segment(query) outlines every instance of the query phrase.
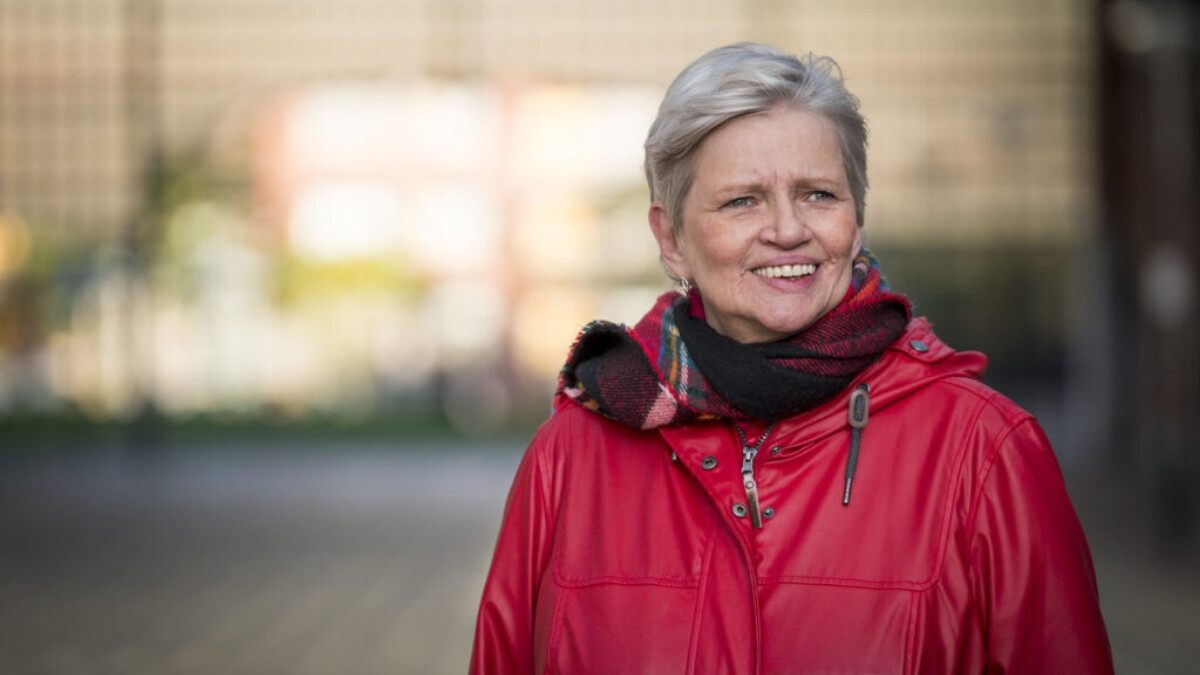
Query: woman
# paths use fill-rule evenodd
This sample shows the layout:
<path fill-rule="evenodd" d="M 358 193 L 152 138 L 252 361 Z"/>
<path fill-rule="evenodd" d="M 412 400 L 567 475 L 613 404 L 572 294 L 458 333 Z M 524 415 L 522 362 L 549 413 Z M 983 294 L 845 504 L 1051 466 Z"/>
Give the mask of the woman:
<path fill-rule="evenodd" d="M 684 70 L 669 88 L 646 142 L 646 168 L 652 199 L 648 218 L 666 267 L 686 293 L 664 295 L 633 329 L 598 321 L 585 328 L 563 368 L 553 414 L 533 438 L 512 487 L 479 614 L 471 671 L 493 673 L 1107 673 L 1113 670 L 1089 554 L 1047 439 L 1032 416 L 979 382 L 986 357 L 953 351 L 884 284 L 875 260 L 863 247 L 866 124 L 829 58 L 796 59 L 767 46 L 740 44 L 711 51 Z"/>

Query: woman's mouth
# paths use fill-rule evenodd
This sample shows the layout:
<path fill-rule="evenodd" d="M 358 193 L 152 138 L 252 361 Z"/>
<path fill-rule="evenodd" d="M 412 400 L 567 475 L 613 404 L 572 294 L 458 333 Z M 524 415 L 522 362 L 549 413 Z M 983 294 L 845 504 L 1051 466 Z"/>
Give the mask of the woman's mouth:
<path fill-rule="evenodd" d="M 751 272 L 758 276 L 766 278 L 798 278 L 814 274 L 817 266 L 814 264 L 791 264 L 787 265 L 768 266 L 752 269 Z"/>

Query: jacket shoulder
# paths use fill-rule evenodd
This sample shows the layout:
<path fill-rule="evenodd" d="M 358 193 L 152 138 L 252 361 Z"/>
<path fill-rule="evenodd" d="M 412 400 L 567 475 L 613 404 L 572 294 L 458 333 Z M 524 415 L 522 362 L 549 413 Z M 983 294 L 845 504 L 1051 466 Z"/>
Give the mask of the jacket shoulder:
<path fill-rule="evenodd" d="M 560 394 L 555 398 L 553 411 L 548 419 L 539 426 L 530 444 L 530 451 L 553 457 L 573 456 L 591 451 L 599 452 L 639 445 L 646 442 L 654 442 L 659 435 L 635 429 L 586 408 L 573 399 Z"/>
<path fill-rule="evenodd" d="M 1029 421 L 1037 422 L 1034 415 L 1006 396 L 992 388 L 988 385 L 974 378 L 956 376 L 943 380 L 944 386 L 952 387 L 960 391 L 961 395 L 977 401 L 984 407 L 982 418 L 993 418 L 1005 426 L 1014 427 Z"/>
<path fill-rule="evenodd" d="M 1034 418 L 1031 414 L 1007 397 L 983 382 L 988 363 L 987 357 L 983 353 L 972 351 L 957 351 L 945 343 L 935 334 L 929 321 L 923 317 L 912 318 L 904 333 L 887 349 L 891 367 L 906 370 L 905 376 L 915 385 L 912 393 L 944 391 L 965 402 L 976 402 L 1006 425 L 1017 425 Z"/>
<path fill-rule="evenodd" d="M 544 444 L 566 439 L 575 439 L 582 433 L 597 430 L 610 425 L 620 426 L 620 424 L 586 408 L 575 400 L 559 393 L 555 398 L 550 416 L 538 428 L 533 438 L 535 444 Z"/>

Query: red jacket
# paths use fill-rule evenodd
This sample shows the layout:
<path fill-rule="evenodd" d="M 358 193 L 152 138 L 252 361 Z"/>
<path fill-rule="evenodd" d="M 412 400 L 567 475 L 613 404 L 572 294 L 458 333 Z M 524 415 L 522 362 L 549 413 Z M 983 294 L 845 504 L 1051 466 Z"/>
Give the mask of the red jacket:
<path fill-rule="evenodd" d="M 838 398 L 776 425 L 743 476 L 743 448 L 730 422 L 719 420 L 643 432 L 596 415 L 561 396 L 555 413 L 539 430 L 517 470 L 479 611 L 471 673 L 1112 673 L 1112 663 L 1087 544 L 1069 501 L 1050 445 L 1033 417 L 977 380 L 987 361 L 980 353 L 956 353 L 937 339 L 924 319 L 915 319 L 897 342 Z M 869 385 L 869 412 L 848 507 L 842 503 L 851 430 L 847 420 L 850 394 L 863 381 Z M 764 518 L 756 529 L 747 513 L 746 477 L 754 479 Z"/>

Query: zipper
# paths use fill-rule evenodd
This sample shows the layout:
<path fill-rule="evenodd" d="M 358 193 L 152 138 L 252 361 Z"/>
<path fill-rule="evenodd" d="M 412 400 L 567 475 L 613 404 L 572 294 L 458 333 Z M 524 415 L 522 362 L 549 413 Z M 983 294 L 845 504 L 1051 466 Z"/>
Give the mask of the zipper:
<path fill-rule="evenodd" d="M 770 423 L 757 443 L 753 445 L 748 443 L 744 434 L 735 421 L 733 425 L 742 444 L 743 461 L 741 469 L 743 486 L 745 490 L 749 515 L 752 527 L 756 529 L 762 529 L 763 525 L 753 461 L 776 423 Z"/>

